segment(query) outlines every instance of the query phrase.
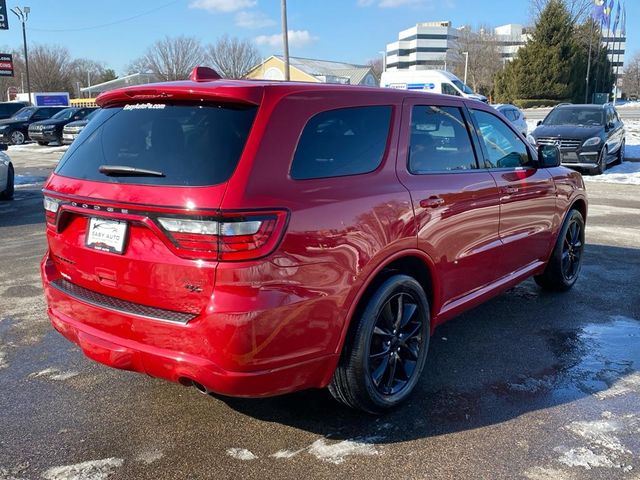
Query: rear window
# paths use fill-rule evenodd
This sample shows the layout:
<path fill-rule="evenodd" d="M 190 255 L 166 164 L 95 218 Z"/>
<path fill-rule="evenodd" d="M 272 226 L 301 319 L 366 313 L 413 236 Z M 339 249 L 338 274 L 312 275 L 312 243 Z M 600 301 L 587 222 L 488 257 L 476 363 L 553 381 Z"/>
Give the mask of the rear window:
<path fill-rule="evenodd" d="M 298 180 L 354 175 L 372 172 L 381 164 L 386 147 L 390 124 L 391 114 L 391 106 L 366 106 L 338 109 L 319 113 L 310 119 L 304 128 L 297 147 L 291 169 L 291 178 Z"/>
<path fill-rule="evenodd" d="M 55 173 L 60 175 L 81 179 L 115 183 L 190 186 L 202 186 L 218 184 L 227 181 L 237 165 L 252 125 L 257 109 L 253 106 L 205 105 L 136 104 L 99 110 L 62 159 Z M 161 172 L 164 176 L 148 176 L 106 175 L 99 172 L 100 166 L 120 166 Z"/>

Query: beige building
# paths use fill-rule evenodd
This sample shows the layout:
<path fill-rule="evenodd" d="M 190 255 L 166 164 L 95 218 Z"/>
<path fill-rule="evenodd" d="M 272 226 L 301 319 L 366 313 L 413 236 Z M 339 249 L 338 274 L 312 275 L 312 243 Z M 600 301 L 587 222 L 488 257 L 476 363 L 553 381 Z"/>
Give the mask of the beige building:
<path fill-rule="evenodd" d="M 290 79 L 294 81 L 358 85 L 377 86 L 378 84 L 370 66 L 296 57 L 290 57 Z M 244 77 L 250 79 L 285 80 L 285 70 L 283 56 L 275 55 L 268 58 L 250 70 Z"/>

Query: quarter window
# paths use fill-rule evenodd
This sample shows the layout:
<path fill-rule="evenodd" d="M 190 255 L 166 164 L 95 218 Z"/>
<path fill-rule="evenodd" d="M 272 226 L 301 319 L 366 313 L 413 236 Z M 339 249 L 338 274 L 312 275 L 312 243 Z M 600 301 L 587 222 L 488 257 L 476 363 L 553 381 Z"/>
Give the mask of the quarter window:
<path fill-rule="evenodd" d="M 424 174 L 432 172 L 443 172 L 476 169 L 477 164 L 468 130 L 463 116 L 459 108 L 452 107 L 414 106 L 412 110 L 410 147 L 409 158 L 409 171 L 414 174 Z"/>
<path fill-rule="evenodd" d="M 382 162 L 388 138 L 392 108 L 388 106 L 365 106 L 338 109 L 320 113 L 311 118 L 305 126 L 296 149 L 291 169 L 291 178 L 298 180 L 355 175 L 373 172 Z"/>
<path fill-rule="evenodd" d="M 481 110 L 471 110 L 473 116 L 477 124 L 480 140 L 484 145 L 486 153 L 485 163 L 487 168 L 512 168 L 526 166 L 530 164 L 530 160 L 528 150 L 525 144 L 511 128 L 497 116 Z"/>
<path fill-rule="evenodd" d="M 455 88 L 451 85 L 447 83 L 442 83 L 441 89 L 443 94 L 457 96 L 461 96 L 460 92 Z"/>

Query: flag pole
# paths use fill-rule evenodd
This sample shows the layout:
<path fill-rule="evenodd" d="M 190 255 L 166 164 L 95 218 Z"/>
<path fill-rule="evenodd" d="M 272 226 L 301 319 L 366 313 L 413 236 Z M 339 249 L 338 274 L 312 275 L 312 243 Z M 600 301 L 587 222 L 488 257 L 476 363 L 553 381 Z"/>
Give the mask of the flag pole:
<path fill-rule="evenodd" d="M 613 11 L 613 6 L 608 13 L 607 27 L 606 46 L 605 58 L 608 62 L 609 56 L 609 44 L 611 32 L 611 14 Z M 607 76 L 607 70 L 608 69 L 604 68 L 603 83 L 603 89 L 606 88 Z M 609 100 L 609 96 L 611 92 L 611 86 L 609 86 L 609 91 L 607 91 L 607 100 Z M 614 5 L 614 1 L 612 0 L 610 4 L 612 6 Z M 613 61 L 613 54 L 612 59 Z M 606 66 L 606 61 L 605 64 Z"/>
<path fill-rule="evenodd" d="M 626 42 L 626 3 L 622 3 L 622 15 L 620 20 L 620 24 L 621 24 L 619 41 L 618 42 L 617 59 L 614 63 L 614 65 L 620 63 L 620 58 L 622 50 L 622 39 L 625 38 L 625 44 Z M 613 104 L 615 106 L 617 102 L 618 88 L 618 84 L 619 80 L 618 75 L 618 66 L 615 66 L 615 85 L 614 92 L 615 92 Z M 615 44 L 614 49 L 615 51 Z"/>
<path fill-rule="evenodd" d="M 595 20 L 591 17 L 591 25 L 589 43 L 589 49 L 588 62 L 586 76 L 585 98 L 584 103 L 587 104 L 588 102 L 590 82 L 590 76 L 592 57 L 593 40 Z"/>

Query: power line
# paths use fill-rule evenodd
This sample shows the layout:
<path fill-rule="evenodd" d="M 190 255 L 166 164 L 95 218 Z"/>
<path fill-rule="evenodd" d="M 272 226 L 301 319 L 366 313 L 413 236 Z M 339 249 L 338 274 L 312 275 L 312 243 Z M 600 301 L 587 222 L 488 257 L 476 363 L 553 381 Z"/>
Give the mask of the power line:
<path fill-rule="evenodd" d="M 48 32 L 72 32 L 85 31 L 103 28 L 123 23 L 148 15 L 154 13 L 171 5 L 181 2 L 182 0 L 173 0 L 160 6 L 126 18 L 111 22 L 87 27 L 81 27 L 66 29 L 53 29 L 31 28 L 29 29 L 33 31 Z"/>

